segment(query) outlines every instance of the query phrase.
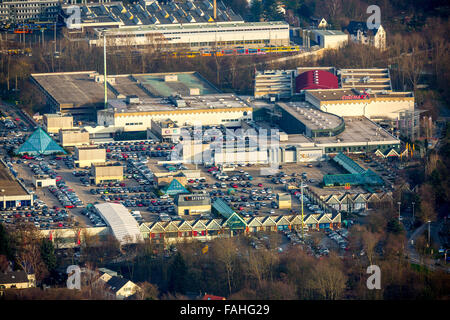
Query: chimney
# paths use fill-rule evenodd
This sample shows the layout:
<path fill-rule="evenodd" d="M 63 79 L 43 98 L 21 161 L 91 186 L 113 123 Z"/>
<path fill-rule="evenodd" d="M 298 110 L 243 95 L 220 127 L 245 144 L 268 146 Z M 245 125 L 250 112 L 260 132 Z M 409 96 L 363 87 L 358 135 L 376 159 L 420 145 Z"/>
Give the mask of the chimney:
<path fill-rule="evenodd" d="M 217 6 L 216 0 L 213 0 L 213 16 L 214 20 L 216 20 L 216 16 Z"/>

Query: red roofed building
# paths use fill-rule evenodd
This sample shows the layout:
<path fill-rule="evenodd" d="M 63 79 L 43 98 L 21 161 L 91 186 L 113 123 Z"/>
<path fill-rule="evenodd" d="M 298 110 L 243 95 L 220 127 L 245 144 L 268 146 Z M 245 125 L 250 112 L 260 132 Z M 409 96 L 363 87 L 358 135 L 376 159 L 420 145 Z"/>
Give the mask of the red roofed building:
<path fill-rule="evenodd" d="M 296 91 L 297 93 L 303 90 L 314 89 L 338 89 L 338 78 L 333 74 L 327 71 L 321 70 L 312 70 L 310 71 L 304 72 L 298 75 L 295 80 L 296 84 Z"/>

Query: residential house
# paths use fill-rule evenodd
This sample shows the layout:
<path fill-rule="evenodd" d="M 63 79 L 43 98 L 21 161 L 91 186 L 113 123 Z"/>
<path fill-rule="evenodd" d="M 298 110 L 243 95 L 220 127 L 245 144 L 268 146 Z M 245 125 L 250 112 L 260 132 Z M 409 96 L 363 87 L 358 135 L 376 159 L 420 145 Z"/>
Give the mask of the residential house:
<path fill-rule="evenodd" d="M 9 271 L 0 273 L 0 289 L 6 289 L 15 288 L 19 289 L 36 287 L 35 275 L 33 274 L 28 275 L 25 271 Z"/>
<path fill-rule="evenodd" d="M 112 276 L 108 275 L 109 276 L 105 277 L 110 279 L 106 281 L 106 287 L 108 288 L 109 294 L 113 297 L 118 300 L 123 300 L 128 298 L 139 292 L 141 290 L 139 286 L 127 279 L 117 276 Z M 102 276 L 107 275 L 105 272 Z"/>
<path fill-rule="evenodd" d="M 346 31 L 350 34 L 350 39 L 355 42 L 373 46 L 381 50 L 386 50 L 386 32 L 384 28 L 380 25 L 377 27 L 369 29 L 366 22 L 354 21 L 350 21 L 349 25 L 346 27 Z"/>

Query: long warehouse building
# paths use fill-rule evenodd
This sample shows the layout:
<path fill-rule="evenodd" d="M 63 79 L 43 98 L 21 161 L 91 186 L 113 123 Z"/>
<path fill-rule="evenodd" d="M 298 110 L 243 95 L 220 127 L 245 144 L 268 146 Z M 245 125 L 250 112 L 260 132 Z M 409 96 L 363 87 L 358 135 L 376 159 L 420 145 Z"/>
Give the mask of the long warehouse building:
<path fill-rule="evenodd" d="M 98 213 L 111 229 L 113 234 L 118 241 L 122 244 L 134 243 L 138 242 L 142 240 L 142 236 L 140 232 L 139 226 L 136 220 L 130 213 L 126 207 L 121 204 L 111 203 L 103 203 L 101 204 L 97 204 L 94 206 Z"/>
<path fill-rule="evenodd" d="M 117 2 L 94 4 L 86 3 L 81 6 L 80 19 L 77 23 L 74 23 L 67 36 L 71 39 L 86 40 L 93 46 L 103 46 L 103 36 L 105 32 L 108 46 L 152 46 L 164 50 L 177 48 L 193 48 L 197 49 L 216 46 L 222 48 L 231 48 L 239 46 L 254 47 L 261 47 L 266 45 L 279 46 L 286 46 L 290 45 L 289 24 L 283 21 L 265 22 L 246 22 L 238 15 L 220 1 L 197 1 L 171 2 L 165 3 L 152 0 L 142 0 L 131 5 L 125 5 L 121 2 Z M 70 5 L 62 5 L 62 15 L 69 16 Z"/>

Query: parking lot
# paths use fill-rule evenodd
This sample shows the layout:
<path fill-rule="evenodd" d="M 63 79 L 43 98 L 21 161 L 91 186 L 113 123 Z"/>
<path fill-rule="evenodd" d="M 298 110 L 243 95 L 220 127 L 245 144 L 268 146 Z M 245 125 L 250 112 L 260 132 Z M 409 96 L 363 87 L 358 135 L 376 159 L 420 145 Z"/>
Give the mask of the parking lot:
<path fill-rule="evenodd" d="M 34 159 L 20 159 L 12 165 L 24 183 L 35 191 L 38 201 L 35 209 L 49 211 L 50 218 L 54 214 L 58 219 L 49 219 L 41 221 L 34 219 L 35 224 L 45 228 L 56 226 L 69 227 L 78 224 L 89 226 L 103 226 L 104 222 L 90 210 L 85 207 L 102 202 L 112 202 L 121 203 L 132 211 L 138 222 L 163 220 L 164 221 L 180 219 L 176 215 L 173 200 L 165 196 L 157 196 L 153 173 L 197 169 L 201 171 L 199 179 L 189 179 L 188 188 L 195 192 L 202 192 L 210 194 L 213 201 L 218 197 L 222 198 L 236 211 L 246 217 L 270 215 L 292 214 L 301 212 L 301 196 L 299 190 L 287 190 L 285 184 L 297 185 L 302 181 L 310 186 L 319 187 L 324 174 L 338 174 L 344 172 L 330 161 L 281 165 L 277 173 L 272 176 L 260 176 L 262 165 L 247 165 L 237 164 L 232 168 L 225 168 L 220 175 L 216 167 L 188 164 L 160 165 L 157 161 L 166 161 L 174 144 L 145 140 L 147 141 L 119 141 L 100 144 L 99 148 L 106 148 L 107 160 L 121 163 L 124 167 L 124 180 L 120 182 L 112 182 L 95 185 L 91 182 L 89 170 L 74 167 L 72 156 L 47 156 Z M 399 164 L 373 155 L 360 155 L 351 157 L 364 168 L 370 168 L 382 176 L 389 186 L 396 179 Z M 23 129 L 30 130 L 26 125 L 16 124 L 16 129 L 6 128 L 6 123 L 2 123 L 3 147 L 6 152 L 23 143 Z M 57 188 L 33 188 L 31 179 L 33 174 L 49 174 L 58 180 Z M 279 209 L 276 202 L 276 194 L 291 192 L 291 209 Z M 305 196 L 304 201 L 304 214 L 324 213 Z"/>

